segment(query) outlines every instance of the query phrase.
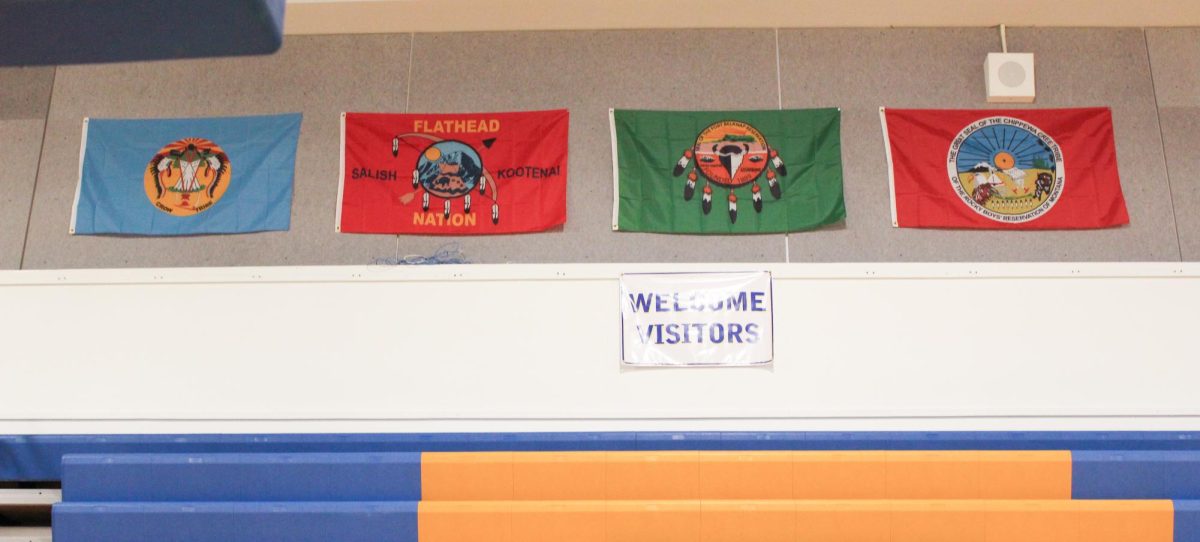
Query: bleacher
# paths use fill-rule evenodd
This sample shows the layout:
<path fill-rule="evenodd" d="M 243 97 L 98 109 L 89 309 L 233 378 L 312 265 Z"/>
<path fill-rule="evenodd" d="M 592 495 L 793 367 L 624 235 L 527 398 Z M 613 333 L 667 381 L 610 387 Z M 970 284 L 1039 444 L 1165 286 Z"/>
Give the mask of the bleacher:
<path fill-rule="evenodd" d="M 288 541 L 539 542 L 562 541 L 1025 542 L 1200 542 L 1200 435 L 1189 433 L 1058 433 L 589 433 L 345 435 L 253 435 L 0 437 L 0 476 L 17 480 L 61 479 L 63 500 L 53 507 L 53 537 L 56 542 L 129 541 Z"/>

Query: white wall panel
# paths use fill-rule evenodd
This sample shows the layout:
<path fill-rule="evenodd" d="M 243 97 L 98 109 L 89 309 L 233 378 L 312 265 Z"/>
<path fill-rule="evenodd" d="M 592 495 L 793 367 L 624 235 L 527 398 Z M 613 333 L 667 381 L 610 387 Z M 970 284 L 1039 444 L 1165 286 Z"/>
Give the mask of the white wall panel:
<path fill-rule="evenodd" d="M 152 422 L 208 423 L 223 420 L 329 423 L 424 422 L 475 420 L 542 421 L 544 427 L 564 427 L 564 422 L 619 420 L 663 421 L 718 420 L 711 428 L 739 419 L 787 421 L 820 418 L 1031 418 L 1200 416 L 1200 398 L 1194 390 L 1200 367 L 1194 332 L 1200 321 L 1200 267 L 1188 264 L 915 264 L 731 265 L 486 265 L 421 268 L 345 267 L 32 271 L 0 273 L 0 373 L 6 381 L 0 399 L 0 429 L 39 433 L 41 426 L 92 420 L 99 431 L 114 432 Z M 618 273 L 693 270 L 769 269 L 775 273 L 776 362 L 767 369 L 632 369 L 619 366 Z"/>

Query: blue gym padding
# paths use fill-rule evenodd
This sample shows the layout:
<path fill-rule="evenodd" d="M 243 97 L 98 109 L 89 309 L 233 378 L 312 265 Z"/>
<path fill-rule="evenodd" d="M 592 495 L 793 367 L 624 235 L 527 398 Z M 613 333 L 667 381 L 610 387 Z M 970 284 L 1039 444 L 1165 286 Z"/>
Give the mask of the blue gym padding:
<path fill-rule="evenodd" d="M 1121 498 L 1142 499 L 1162 497 L 1166 491 L 1165 478 L 1167 464 L 1160 452 L 1088 451 L 1078 451 L 1072 453 L 1072 498 Z M 1176 498 L 1187 498 L 1183 494 Z"/>
<path fill-rule="evenodd" d="M 1186 451 L 1077 451 L 1072 454 L 1073 498 L 1080 499 L 1200 499 L 1200 452 Z"/>
<path fill-rule="evenodd" d="M 242 55 L 267 54 L 277 51 L 282 43 L 285 0 L 0 0 L 0 65 L 44 65 L 174 59 Z M 146 66 L 143 78 L 150 81 L 155 79 L 154 66 Z"/>
<path fill-rule="evenodd" d="M 1173 542 L 1200 542 L 1200 501 L 1190 500 L 1174 501 L 1174 531 Z"/>
<path fill-rule="evenodd" d="M 382 501 L 417 500 L 421 498 L 421 459 L 419 453 L 367 453 L 255 454 L 234 453 L 228 454 L 148 454 L 68 455 L 63 458 L 63 501 L 74 502 L 184 501 Z M 1072 451 L 1072 497 L 1078 499 L 1200 499 L 1200 452 L 1180 451 Z"/>
<path fill-rule="evenodd" d="M 725 450 L 784 449 L 819 450 L 1141 450 L 1200 451 L 1200 432 L 641 432 L 592 432 L 588 433 L 470 433 L 161 435 L 66 435 L 0 436 L 0 481 L 52 481 L 62 479 L 61 457 L 70 454 L 172 453 L 311 453 L 457 451 L 606 450 L 665 450 L 676 449 Z"/>
<path fill-rule="evenodd" d="M 64 503 L 53 506 L 53 538 L 55 542 L 376 542 L 382 541 L 417 542 L 417 502 L 206 503 L 191 503 Z"/>
<path fill-rule="evenodd" d="M 63 502 L 179 501 L 415 501 L 421 499 L 421 466 L 419 453 L 321 453 L 317 454 L 141 454 L 119 455 L 68 455 L 63 458 Z"/>

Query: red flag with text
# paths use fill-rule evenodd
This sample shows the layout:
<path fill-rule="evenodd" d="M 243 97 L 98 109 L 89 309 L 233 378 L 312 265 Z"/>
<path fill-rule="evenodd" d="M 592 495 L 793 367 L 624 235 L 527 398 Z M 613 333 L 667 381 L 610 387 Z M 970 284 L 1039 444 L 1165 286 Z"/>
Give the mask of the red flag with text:
<path fill-rule="evenodd" d="M 346 113 L 343 117 L 343 158 L 337 223 L 339 232 L 356 233 L 444 234 L 497 234 L 542 231 L 563 224 L 566 219 L 566 189 L 569 113 L 565 110 L 548 111 L 456 114 L 406 114 Z"/>
<path fill-rule="evenodd" d="M 899 227 L 997 229 L 1072 229 L 1103 228 L 1127 224 L 1129 220 L 1119 180 L 1111 111 L 1107 108 L 982 110 L 881 110 L 891 180 L 893 225 Z"/>

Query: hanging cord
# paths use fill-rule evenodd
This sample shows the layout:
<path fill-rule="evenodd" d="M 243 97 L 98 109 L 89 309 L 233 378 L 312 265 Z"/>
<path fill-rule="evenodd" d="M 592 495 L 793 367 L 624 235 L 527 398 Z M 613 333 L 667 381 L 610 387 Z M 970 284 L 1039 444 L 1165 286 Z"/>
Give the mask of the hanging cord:
<path fill-rule="evenodd" d="M 999 27 L 1003 54 L 1004 53 L 1008 53 L 1007 39 L 1006 32 L 1006 25 L 1001 23 Z"/>
<path fill-rule="evenodd" d="M 372 263 L 376 265 L 433 265 L 462 264 L 471 263 L 466 258 L 458 243 L 448 243 L 438 248 L 434 253 L 428 256 L 422 255 L 409 255 L 401 257 L 375 258 Z"/>

